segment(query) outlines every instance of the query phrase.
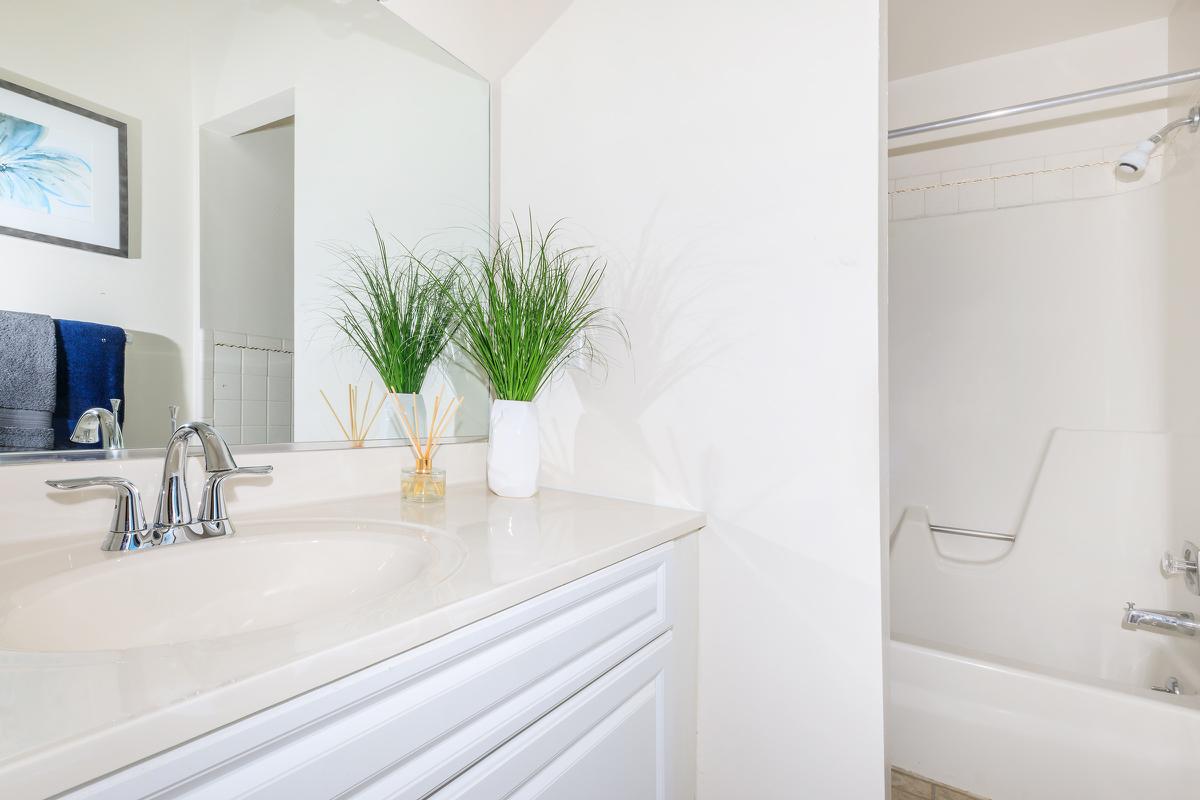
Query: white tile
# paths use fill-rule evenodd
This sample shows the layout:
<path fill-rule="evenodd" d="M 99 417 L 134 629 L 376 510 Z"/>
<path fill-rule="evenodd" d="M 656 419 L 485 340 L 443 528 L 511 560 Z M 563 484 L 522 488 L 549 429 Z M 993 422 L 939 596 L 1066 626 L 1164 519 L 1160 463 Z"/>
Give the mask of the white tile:
<path fill-rule="evenodd" d="M 896 179 L 896 190 L 923 189 L 933 187 L 940 183 L 940 175 L 937 173 L 928 174 Z"/>
<path fill-rule="evenodd" d="M 293 359 L 292 353 L 282 353 L 272 352 L 268 354 L 268 370 L 267 374 L 274 377 L 292 377 Z"/>
<path fill-rule="evenodd" d="M 294 341 L 291 339 L 283 339 L 283 349 L 289 352 L 294 352 Z"/>
<path fill-rule="evenodd" d="M 254 347 L 258 347 L 272 349 L 279 349 L 282 345 L 282 339 L 278 338 L 253 335 L 247 335 L 247 346 Z"/>
<path fill-rule="evenodd" d="M 1084 198 L 1110 195 L 1115 192 L 1116 184 L 1116 179 L 1113 167 L 1107 164 L 1097 166 L 1077 167 L 1072 171 L 1073 179 L 1073 193 L 1076 198 Z"/>
<path fill-rule="evenodd" d="M 248 375 L 268 375 L 268 355 L 268 352 L 256 350 L 246 350 L 242 355 L 242 373 Z"/>
<path fill-rule="evenodd" d="M 1033 176 L 1033 195 L 1035 203 L 1050 202 L 1072 199 L 1073 195 L 1073 183 L 1072 170 L 1055 170 L 1057 171 L 1039 173 Z"/>
<path fill-rule="evenodd" d="M 215 343 L 220 344 L 246 345 L 246 335 L 242 333 L 219 331 L 213 331 Z"/>
<path fill-rule="evenodd" d="M 925 191 L 925 216 L 934 216 L 952 214 L 958 212 L 958 192 L 956 186 L 943 186 Z"/>
<path fill-rule="evenodd" d="M 991 175 L 995 177 L 1010 176 L 1039 171 L 1044 168 L 1044 158 L 1039 157 L 995 164 L 991 166 Z"/>
<path fill-rule="evenodd" d="M 268 377 L 261 375 L 242 375 L 242 399 L 249 400 L 264 401 L 268 399 Z"/>
<path fill-rule="evenodd" d="M 272 426 L 268 428 L 268 443 L 287 443 L 292 441 L 292 434 L 290 426 Z"/>
<path fill-rule="evenodd" d="M 890 193 L 895 191 L 897 187 L 897 181 L 894 179 L 888 179 L 887 190 Z"/>
<path fill-rule="evenodd" d="M 214 411 L 214 382 L 211 380 L 204 380 L 202 386 L 203 418 L 212 418 Z"/>
<path fill-rule="evenodd" d="M 215 399 L 226 399 L 241 400 L 241 386 L 242 376 L 239 374 L 232 374 L 216 373 L 214 376 L 214 391 L 213 395 Z"/>
<path fill-rule="evenodd" d="M 908 191 L 895 194 L 892 199 L 893 207 L 893 219 L 900 220 L 918 218 L 924 216 L 924 191 Z"/>
<path fill-rule="evenodd" d="M 219 373 L 242 373 L 242 351 L 234 347 L 216 346 L 214 354 L 214 372 Z"/>
<path fill-rule="evenodd" d="M 214 344 L 214 331 L 211 329 L 205 328 L 201 329 L 202 335 L 202 343 L 210 347 Z"/>
<path fill-rule="evenodd" d="M 250 445 L 251 444 L 263 444 L 267 443 L 267 426 L 250 426 L 244 425 L 241 430 L 242 432 L 242 444 Z"/>
<path fill-rule="evenodd" d="M 265 400 L 243 400 L 241 404 L 241 424 L 244 426 L 252 425 L 261 426 L 266 426 L 267 422 L 267 404 Z"/>
<path fill-rule="evenodd" d="M 274 402 L 286 402 L 290 404 L 292 401 L 292 379 L 289 377 L 268 377 L 267 400 Z"/>
<path fill-rule="evenodd" d="M 984 210 L 995 208 L 994 191 L 994 181 L 989 179 L 969 183 L 965 183 L 958 186 L 958 206 L 960 212 Z"/>
<path fill-rule="evenodd" d="M 1050 170 L 1068 167 L 1074 167 L 1104 161 L 1104 152 L 1100 149 L 1096 149 L 1063 154 L 1050 155 L 1045 157 L 1045 169 Z"/>
<path fill-rule="evenodd" d="M 241 402 L 236 400 L 229 400 L 217 399 L 214 403 L 214 424 L 219 428 L 240 426 L 241 422 Z"/>
<path fill-rule="evenodd" d="M 960 183 L 968 181 L 977 181 L 991 177 L 990 167 L 986 166 L 980 167 L 973 167 L 954 170 L 941 173 L 941 182 L 948 184 Z"/>
<path fill-rule="evenodd" d="M 1122 145 L 1115 145 L 1107 147 L 1103 149 L 1103 160 L 1110 162 L 1117 162 L 1124 154 L 1132 149 L 1131 145 L 1127 143 Z"/>
<path fill-rule="evenodd" d="M 227 426 L 223 428 L 219 425 L 216 426 L 228 445 L 236 445 L 242 443 L 242 430 L 240 426 Z"/>
<path fill-rule="evenodd" d="M 1031 204 L 1033 200 L 1033 175 L 1018 175 L 1011 177 L 998 178 L 994 181 L 995 201 L 995 207 L 1000 208 Z"/>
<path fill-rule="evenodd" d="M 290 402 L 267 402 L 267 421 L 270 426 L 290 426 L 292 421 L 292 410 Z"/>

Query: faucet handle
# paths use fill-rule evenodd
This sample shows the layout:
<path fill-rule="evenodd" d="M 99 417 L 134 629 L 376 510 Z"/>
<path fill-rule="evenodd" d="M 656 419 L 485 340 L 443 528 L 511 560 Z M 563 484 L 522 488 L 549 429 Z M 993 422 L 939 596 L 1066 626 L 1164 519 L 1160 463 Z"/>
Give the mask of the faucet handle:
<path fill-rule="evenodd" d="M 1185 541 L 1181 559 L 1176 559 L 1169 551 L 1164 553 L 1160 565 L 1162 573 L 1166 576 L 1180 574 L 1184 576 L 1186 587 L 1194 594 L 1200 595 L 1200 563 L 1198 563 L 1197 548 L 1195 544 L 1189 541 Z"/>
<path fill-rule="evenodd" d="M 143 537 L 147 530 L 147 526 L 139 491 L 136 485 L 124 478 L 112 476 L 100 476 L 76 479 L 46 480 L 47 485 L 62 490 L 70 490 L 100 486 L 110 486 L 117 490 L 109 535 L 102 544 L 102 549 L 108 551 L 139 549 L 144 544 Z"/>
<path fill-rule="evenodd" d="M 210 472 L 206 480 L 200 504 L 200 513 L 197 520 L 202 526 L 205 536 L 215 536 L 231 534 L 233 529 L 229 521 L 223 493 L 223 483 L 230 478 L 243 475 L 268 475 L 274 470 L 271 465 L 235 467 L 231 469 Z"/>

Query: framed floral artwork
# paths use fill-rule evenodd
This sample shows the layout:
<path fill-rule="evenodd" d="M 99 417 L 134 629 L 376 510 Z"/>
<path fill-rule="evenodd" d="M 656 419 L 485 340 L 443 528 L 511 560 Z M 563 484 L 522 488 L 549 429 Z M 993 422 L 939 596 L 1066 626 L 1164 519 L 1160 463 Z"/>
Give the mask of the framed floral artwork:
<path fill-rule="evenodd" d="M 33 90 L 0 79 L 0 234 L 128 258 L 128 165 L 127 124 Z"/>

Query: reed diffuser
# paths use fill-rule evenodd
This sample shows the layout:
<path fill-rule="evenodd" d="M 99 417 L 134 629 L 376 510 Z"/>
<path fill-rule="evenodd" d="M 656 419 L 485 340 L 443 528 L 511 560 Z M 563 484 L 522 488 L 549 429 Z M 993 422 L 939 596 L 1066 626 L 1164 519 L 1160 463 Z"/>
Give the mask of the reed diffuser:
<path fill-rule="evenodd" d="M 347 441 L 355 448 L 362 447 L 386 400 L 386 395 L 382 396 L 372 412 L 370 412 L 373 386 L 369 388 L 361 409 L 358 403 L 358 387 L 351 384 L 348 387 L 348 419 L 344 422 L 323 390 L 319 390 L 321 395 Z"/>
<path fill-rule="evenodd" d="M 411 417 L 399 394 L 390 394 L 397 410 L 397 417 L 407 436 L 415 459 L 414 467 L 403 469 L 401 487 L 403 499 L 412 502 L 435 502 L 443 499 L 445 495 L 446 478 L 445 471 L 433 468 L 433 457 L 440 445 L 439 441 L 462 402 L 463 397 L 459 396 L 442 408 L 442 397 L 440 391 L 435 400 L 429 421 L 427 437 L 422 441 L 418 424 L 418 396 L 414 394 L 407 395 L 411 400 Z"/>

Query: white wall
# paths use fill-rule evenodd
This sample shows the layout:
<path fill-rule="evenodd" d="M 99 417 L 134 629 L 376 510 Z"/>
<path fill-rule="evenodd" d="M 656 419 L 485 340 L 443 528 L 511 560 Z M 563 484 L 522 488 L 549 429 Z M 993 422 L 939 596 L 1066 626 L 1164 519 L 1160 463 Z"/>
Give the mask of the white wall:
<path fill-rule="evenodd" d="M 189 82 L 187 46 L 178 38 L 179 3 L 143 0 L 114 4 L 69 0 L 55 4 L 10 3 L 0 33 L 3 67 L 0 76 L 129 123 L 131 223 L 131 258 L 125 259 L 0 235 L 0 307 L 120 326 L 135 333 L 127 358 L 126 399 L 127 440 L 131 446 L 158 446 L 166 433 L 168 402 L 187 406 L 191 393 L 191 330 L 192 171 L 187 158 L 193 153 L 187 97 Z"/>
<path fill-rule="evenodd" d="M 610 262 L 606 293 L 629 327 L 633 355 L 615 354 L 606 383 L 579 376 L 555 384 L 541 400 L 545 484 L 706 510 L 712 521 L 702 540 L 699 781 L 701 798 L 870 798 L 884 795 L 878 353 L 879 5 L 863 0 L 814 8 L 771 0 L 735 4 L 676 0 L 576 0 L 503 80 L 503 207 L 572 220 L 571 237 L 597 245 Z M 835 135 L 814 120 L 838 120 Z"/>
<path fill-rule="evenodd" d="M 1039 114 L 1067 123 L 1009 121 L 1003 134 L 991 128 L 925 137 L 949 146 L 894 143 L 890 165 L 896 188 L 933 182 L 944 187 L 924 194 L 925 209 L 914 208 L 911 194 L 894 193 L 890 241 L 891 504 L 893 525 L 905 506 L 927 506 L 934 524 L 1003 531 L 1017 530 L 1053 429 L 1156 430 L 1165 427 L 1169 402 L 1167 344 L 1167 188 L 1159 180 L 1161 159 L 1141 182 L 1122 182 L 1114 176 L 1112 159 L 1167 121 L 1166 92 L 1162 90 Z M 891 82 L 890 89 L 893 127 L 1168 72 L 1166 19 Z M 1017 179 L 959 185 L 957 211 L 933 205 L 954 201 L 952 182 L 977 174 L 1037 173 Z M 923 212 L 919 220 L 898 217 Z M 979 210 L 963 211 L 968 200 Z"/>
<path fill-rule="evenodd" d="M 311 0 L 283 4 L 222 0 L 196 5 L 194 23 L 197 38 L 205 43 L 195 55 L 197 119 L 204 123 L 294 88 L 296 124 L 295 173 L 295 436 L 301 442 L 342 438 L 318 391 L 343 396 L 347 382 L 365 386 L 376 378 L 355 354 L 340 349 L 323 313 L 330 307 L 328 282 L 339 261 L 324 245 L 352 243 L 369 248 L 374 241 L 368 218 L 409 244 L 436 231 L 452 231 L 440 240 L 425 239 L 427 245 L 479 244 L 488 221 L 488 84 L 373 0 L 351 0 L 347 5 Z M 481 384 L 460 380 L 457 388 L 468 392 L 460 425 L 474 418 L 478 433 L 484 429 L 486 399 Z"/>
<path fill-rule="evenodd" d="M 895 128 L 1166 73 L 1167 20 L 1158 20 L 977 61 L 889 82 L 889 127 Z M 890 176 L 896 178 L 1048 155 L 1091 150 L 1143 139 L 1165 122 L 1165 90 L 1159 89 L 1014 117 L 1004 120 L 902 139 L 890 142 Z"/>
<path fill-rule="evenodd" d="M 294 334 L 293 291 L 294 255 L 294 193 L 295 127 L 293 122 L 231 136 L 207 129 L 199 130 L 199 215 L 200 326 L 206 329 L 248 333 L 290 340 Z"/>

